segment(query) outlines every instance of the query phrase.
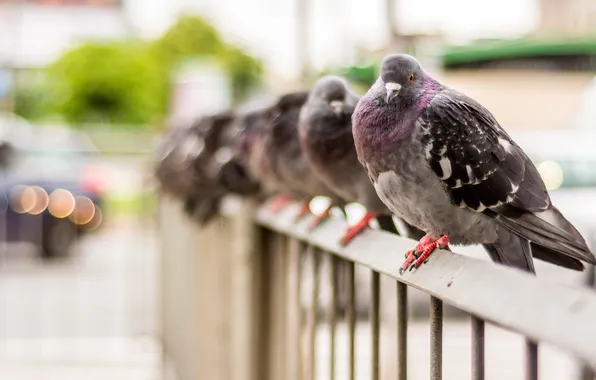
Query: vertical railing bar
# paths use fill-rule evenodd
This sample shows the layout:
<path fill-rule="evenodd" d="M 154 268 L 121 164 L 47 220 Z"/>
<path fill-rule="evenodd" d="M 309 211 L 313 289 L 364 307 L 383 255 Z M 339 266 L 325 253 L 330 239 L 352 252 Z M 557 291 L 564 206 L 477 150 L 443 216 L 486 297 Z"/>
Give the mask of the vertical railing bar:
<path fill-rule="evenodd" d="M 372 270 L 371 277 L 371 299 L 370 312 L 371 334 L 371 380 L 379 380 L 380 376 L 380 297 L 380 273 Z"/>
<path fill-rule="evenodd" d="M 484 380 L 485 376 L 485 321 L 473 315 L 471 317 L 472 339 L 472 380 Z"/>
<path fill-rule="evenodd" d="M 526 339 L 525 345 L 526 349 L 526 380 L 538 380 L 538 343 L 527 338 Z"/>
<path fill-rule="evenodd" d="M 338 287 L 338 259 L 334 254 L 329 254 L 330 261 L 331 281 L 331 297 L 329 317 L 330 348 L 330 380 L 334 380 L 335 378 L 336 338 L 337 312 L 337 307 L 338 303 L 337 299 Z"/>
<path fill-rule="evenodd" d="M 584 364 L 581 368 L 580 373 L 579 371 L 580 380 L 595 380 L 596 378 L 596 371 L 588 365 Z"/>
<path fill-rule="evenodd" d="M 313 283 L 311 297 L 309 335 L 309 378 L 312 380 L 316 380 L 316 341 L 317 333 L 318 311 L 318 301 L 320 282 L 320 253 L 318 249 L 312 246 L 309 246 L 312 258 L 312 279 Z"/>
<path fill-rule="evenodd" d="M 273 290 L 274 284 L 272 283 L 274 266 L 272 262 L 272 237 L 275 235 L 268 229 L 261 227 L 259 230 L 260 235 L 259 239 L 261 251 L 259 257 L 259 270 L 256 276 L 260 280 L 258 292 L 255 297 L 254 302 L 261 305 L 261 309 L 257 311 L 257 333 L 260 339 L 257 344 L 259 354 L 255 353 L 254 356 L 256 364 L 253 379 L 266 380 L 272 380 L 271 365 L 272 356 L 273 336 L 271 329 L 272 319 L 271 309 L 273 302 Z"/>
<path fill-rule="evenodd" d="M 281 348 L 279 364 L 282 376 L 286 376 L 288 364 L 287 357 L 287 345 L 286 345 L 288 338 L 287 330 L 288 320 L 288 304 L 286 301 L 286 296 L 288 292 L 289 257 L 288 253 L 289 243 L 289 239 L 287 235 L 279 234 L 280 239 L 277 254 L 279 255 L 281 263 L 281 273 L 279 287 L 279 308 L 280 308 L 278 316 L 280 325 L 279 328 L 280 334 L 279 347 Z"/>
<path fill-rule="evenodd" d="M 356 306 L 355 283 L 355 264 L 352 262 L 346 262 L 347 267 L 347 274 L 346 278 L 347 284 L 347 301 L 346 314 L 349 338 L 348 347 L 348 366 L 349 380 L 355 380 L 356 377 L 355 372 L 355 343 L 356 321 Z"/>
<path fill-rule="evenodd" d="M 301 337 L 300 306 L 300 294 L 299 290 L 300 286 L 300 252 L 302 245 L 300 241 L 293 237 L 289 237 L 287 249 L 287 284 L 284 301 L 287 306 L 286 319 L 287 319 L 285 328 L 286 334 L 285 346 L 286 348 L 286 369 L 284 379 L 291 380 L 303 380 L 300 376 L 300 341 Z"/>
<path fill-rule="evenodd" d="M 283 236 L 279 233 L 274 233 L 273 248 L 271 259 L 274 263 L 272 276 L 273 290 L 273 299 L 271 312 L 273 316 L 272 321 L 273 338 L 273 343 L 271 347 L 273 359 L 271 363 L 272 365 L 272 378 L 279 378 L 284 376 L 284 354 L 283 323 L 284 317 L 283 298 L 284 260 L 282 252 L 283 246 Z"/>
<path fill-rule="evenodd" d="M 407 285 L 401 282 L 397 281 L 397 340 L 398 344 L 397 355 L 397 380 L 407 380 L 408 375 L 407 370 L 408 335 L 408 292 Z"/>
<path fill-rule="evenodd" d="M 596 378 L 596 371 L 588 365 L 584 364 L 581 368 L 579 375 L 580 380 L 595 380 Z"/>
<path fill-rule="evenodd" d="M 430 347 L 431 351 L 430 356 L 430 375 L 431 380 L 442 380 L 442 352 L 443 318 L 443 305 L 442 300 L 431 296 L 430 301 Z"/>
<path fill-rule="evenodd" d="M 268 257 L 266 258 L 269 262 L 269 267 L 270 271 L 266 274 L 270 288 L 270 300 L 267 311 L 269 320 L 269 324 L 268 329 L 270 342 L 268 346 L 268 355 L 270 358 L 267 363 L 268 367 L 267 373 L 269 379 L 274 379 L 279 376 L 278 369 L 278 351 L 276 348 L 278 343 L 279 337 L 277 314 L 278 310 L 278 292 L 279 286 L 278 282 L 279 276 L 279 257 L 277 254 L 279 240 L 276 232 L 270 231 L 268 235 Z"/>
<path fill-rule="evenodd" d="M 298 328 L 297 355 L 298 371 L 297 378 L 300 380 L 304 380 L 304 366 L 303 339 L 302 341 L 304 328 L 303 324 L 302 293 L 302 263 L 307 247 L 305 243 L 301 242 L 300 241 L 298 249 L 298 255 L 296 263 L 297 267 L 296 269 L 297 275 L 296 298 L 297 322 Z"/>

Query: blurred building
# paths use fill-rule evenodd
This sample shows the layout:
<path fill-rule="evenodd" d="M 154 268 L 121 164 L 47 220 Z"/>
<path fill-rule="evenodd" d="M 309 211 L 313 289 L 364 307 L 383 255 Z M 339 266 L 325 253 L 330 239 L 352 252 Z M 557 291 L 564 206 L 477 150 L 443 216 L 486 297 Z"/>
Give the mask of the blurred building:
<path fill-rule="evenodd" d="M 447 48 L 443 54 L 444 82 L 474 97 L 487 106 L 507 129 L 558 129 L 571 128 L 576 124 L 583 95 L 596 71 L 596 41 L 588 37 L 577 37 L 560 36 L 547 38 L 531 37 L 515 40 L 480 41 L 472 45 Z"/>
<path fill-rule="evenodd" d="M 589 129 L 588 124 L 596 124 L 596 119 L 591 121 L 581 116 L 588 88 L 596 72 L 596 18 L 596 0 L 540 0 L 538 4 L 539 16 L 535 32 L 530 36 L 519 40 L 497 41 L 482 41 L 467 47 L 447 49 L 444 55 L 444 81 L 473 96 L 487 106 L 508 129 L 561 129 L 572 128 L 580 124 Z"/>
<path fill-rule="evenodd" d="M 543 34 L 584 34 L 596 32 L 596 1 L 592 0 L 539 0 L 539 24 L 536 32 Z"/>

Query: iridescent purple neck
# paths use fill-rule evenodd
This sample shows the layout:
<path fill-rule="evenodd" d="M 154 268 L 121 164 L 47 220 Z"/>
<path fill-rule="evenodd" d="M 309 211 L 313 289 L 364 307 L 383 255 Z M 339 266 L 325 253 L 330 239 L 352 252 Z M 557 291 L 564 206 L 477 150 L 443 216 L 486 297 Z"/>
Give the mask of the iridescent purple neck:
<path fill-rule="evenodd" d="M 435 80 L 429 76 L 425 76 L 423 85 L 419 95 L 414 100 L 409 103 L 402 104 L 398 107 L 400 108 L 396 115 L 396 120 L 392 127 L 391 131 L 388 133 L 389 141 L 398 142 L 408 138 L 414 129 L 417 121 L 421 113 L 428 105 L 434 97 L 440 90 L 440 84 Z"/>
<path fill-rule="evenodd" d="M 441 85 L 435 80 L 429 76 L 425 76 L 422 90 L 420 95 L 417 99 L 416 106 L 416 111 L 420 112 L 426 108 L 430 102 L 434 97 L 441 89 Z"/>
<path fill-rule="evenodd" d="M 388 105 L 381 100 L 384 93 L 384 89 L 378 83 L 362 98 L 357 107 L 353 117 L 355 142 L 359 155 L 374 156 L 394 151 L 405 141 L 409 139 L 416 125 L 417 120 L 422 112 L 441 89 L 441 84 L 426 75 L 420 94 L 409 102 L 405 102 L 392 105 Z"/>

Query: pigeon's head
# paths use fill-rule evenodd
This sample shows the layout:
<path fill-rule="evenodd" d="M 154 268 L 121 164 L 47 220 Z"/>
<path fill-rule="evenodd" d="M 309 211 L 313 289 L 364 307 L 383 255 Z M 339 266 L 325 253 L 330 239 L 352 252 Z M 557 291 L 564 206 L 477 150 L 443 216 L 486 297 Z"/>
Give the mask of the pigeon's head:
<path fill-rule="evenodd" d="M 385 99 L 388 104 L 398 97 L 404 100 L 412 100 L 416 98 L 422 90 L 424 82 L 425 74 L 420 64 L 414 57 L 404 54 L 395 54 L 384 58 L 381 65 L 381 74 L 380 78 L 385 89 L 386 93 Z"/>
<path fill-rule="evenodd" d="M 348 83 L 341 77 L 329 75 L 321 78 L 316 82 L 311 92 L 311 96 L 330 109 L 338 116 L 346 113 L 351 114 L 358 100 L 356 96 L 352 94 L 348 86 Z"/>
<path fill-rule="evenodd" d="M 279 98 L 275 107 L 278 112 L 286 112 L 294 108 L 298 108 L 302 107 L 307 100 L 309 93 L 304 91 L 295 92 L 289 93 L 283 95 Z"/>

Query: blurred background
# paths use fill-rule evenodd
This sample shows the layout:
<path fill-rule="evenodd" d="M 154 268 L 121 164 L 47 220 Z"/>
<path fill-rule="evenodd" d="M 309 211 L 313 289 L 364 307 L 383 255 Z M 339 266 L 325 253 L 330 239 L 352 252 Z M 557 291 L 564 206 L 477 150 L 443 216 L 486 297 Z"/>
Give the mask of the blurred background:
<path fill-rule="evenodd" d="M 156 227 L 156 195 L 150 164 L 157 134 L 173 126 L 188 124 L 200 116 L 291 90 L 306 88 L 323 73 L 342 74 L 363 92 L 376 79 L 379 60 L 389 52 L 406 52 L 416 55 L 431 74 L 486 105 L 536 163 L 558 207 L 582 231 L 593 248 L 596 243 L 596 149 L 596 2 L 592 0 L 370 0 L 0 0 L 0 379 L 158 379 L 165 373 L 160 340 L 160 242 Z M 563 280 L 575 281 L 579 278 L 564 274 Z"/>

